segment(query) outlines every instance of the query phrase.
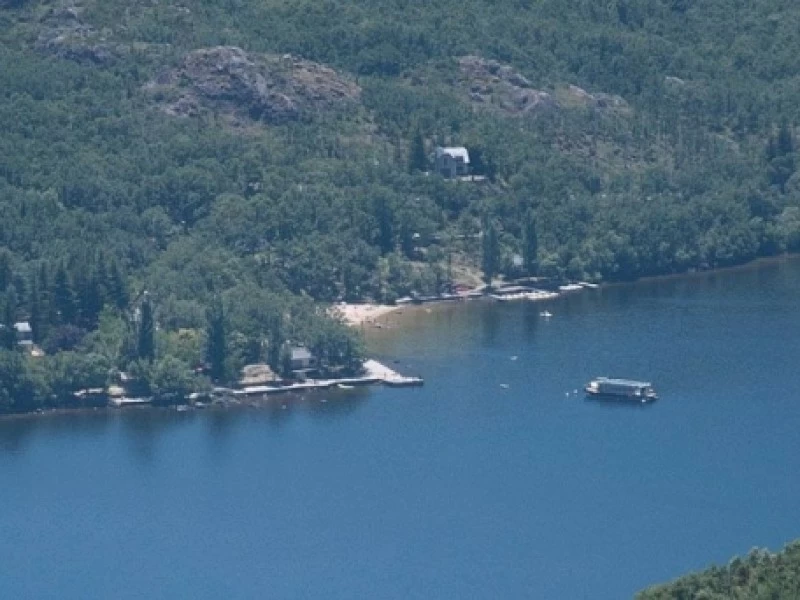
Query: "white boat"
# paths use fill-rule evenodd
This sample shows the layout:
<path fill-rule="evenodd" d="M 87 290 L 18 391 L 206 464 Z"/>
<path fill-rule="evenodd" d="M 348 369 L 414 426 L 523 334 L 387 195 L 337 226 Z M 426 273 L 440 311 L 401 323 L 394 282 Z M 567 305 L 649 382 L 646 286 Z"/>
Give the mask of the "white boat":
<path fill-rule="evenodd" d="M 559 291 L 564 292 L 573 292 L 582 290 L 583 286 L 579 284 L 567 284 L 559 286 Z"/>
<path fill-rule="evenodd" d="M 617 398 L 645 402 L 656 400 L 658 396 L 650 382 L 639 381 L 626 379 L 602 377 L 598 377 L 590 382 L 585 386 L 586 393 L 592 396 Z"/>
<path fill-rule="evenodd" d="M 539 313 L 539 315 L 540 317 L 549 318 L 553 316 L 553 314 L 546 310 Z"/>

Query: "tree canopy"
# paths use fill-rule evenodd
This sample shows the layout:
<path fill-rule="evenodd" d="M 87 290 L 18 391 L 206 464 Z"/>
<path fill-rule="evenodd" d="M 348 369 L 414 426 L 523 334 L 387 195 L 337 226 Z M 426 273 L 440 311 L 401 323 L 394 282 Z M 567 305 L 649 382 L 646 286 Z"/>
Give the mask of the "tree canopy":
<path fill-rule="evenodd" d="M 114 372 L 146 359 L 141 373 L 165 377 L 183 363 L 202 370 L 207 359 L 207 312 L 220 297 L 225 309 L 225 377 L 235 377 L 240 364 L 257 359 L 278 365 L 285 343 L 318 344 L 329 362 L 356 363 L 362 342 L 320 307 L 339 300 L 391 301 L 414 293 L 431 294 L 450 289 L 453 260 L 478 279 L 484 268 L 501 277 L 534 273 L 559 279 L 618 280 L 737 264 L 761 256 L 800 249 L 800 176 L 797 171 L 799 5 L 786 0 L 756 3 L 621 0 L 607 4 L 577 0 L 471 0 L 425 4 L 397 0 L 195 2 L 189 5 L 87 0 L 75 6 L 30 0 L 0 3 L 0 272 L 2 323 L 27 319 L 47 362 L 61 352 L 90 353 L 103 341 Z M 473 178 L 449 181 L 433 171 L 433 150 L 438 146 L 465 146 Z M 55 402 L 37 367 L 31 367 L 29 386 L 7 380 L 15 398 Z M 144 289 L 152 302 L 153 342 L 136 326 Z M 5 327 L 0 343 L 13 349 L 13 332 Z"/>
<path fill-rule="evenodd" d="M 684 576 L 670 583 L 652 587 L 637 594 L 636 600 L 667 600 L 690 599 L 726 600 L 731 599 L 764 600 L 790 600 L 800 597 L 800 540 L 791 543 L 778 553 L 771 553 L 765 550 L 754 549 L 745 557 L 736 557 L 725 566 L 713 566 L 701 572 Z"/>

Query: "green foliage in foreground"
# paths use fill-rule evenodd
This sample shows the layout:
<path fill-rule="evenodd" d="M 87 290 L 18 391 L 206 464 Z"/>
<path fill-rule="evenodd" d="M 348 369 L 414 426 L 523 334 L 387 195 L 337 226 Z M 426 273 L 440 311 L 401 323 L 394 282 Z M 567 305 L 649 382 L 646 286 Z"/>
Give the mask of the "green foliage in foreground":
<path fill-rule="evenodd" d="M 636 596 L 636 600 L 795 600 L 800 597 L 800 541 L 795 541 L 774 555 L 764 550 L 754 550 L 744 558 L 735 558 L 727 566 L 721 567 L 714 566 L 704 571 L 684 576 L 670 583 L 653 587 L 641 592 Z"/>

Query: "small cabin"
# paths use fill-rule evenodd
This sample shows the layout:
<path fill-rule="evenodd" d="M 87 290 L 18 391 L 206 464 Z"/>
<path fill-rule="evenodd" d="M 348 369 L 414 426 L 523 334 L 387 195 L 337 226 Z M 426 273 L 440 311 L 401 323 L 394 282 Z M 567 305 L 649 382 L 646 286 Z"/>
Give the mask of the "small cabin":
<path fill-rule="evenodd" d="M 28 321 L 22 321 L 14 324 L 14 328 L 16 332 L 16 336 L 17 344 L 21 346 L 28 347 L 33 346 L 32 329 Z"/>
<path fill-rule="evenodd" d="M 313 370 L 317 368 L 317 360 L 307 348 L 302 346 L 291 347 L 291 368 L 293 372 L 299 372 Z"/>
<path fill-rule="evenodd" d="M 468 150 L 464 147 L 437 147 L 435 151 L 435 162 L 436 172 L 442 176 L 449 179 L 466 176 L 469 174 L 470 160 Z"/>

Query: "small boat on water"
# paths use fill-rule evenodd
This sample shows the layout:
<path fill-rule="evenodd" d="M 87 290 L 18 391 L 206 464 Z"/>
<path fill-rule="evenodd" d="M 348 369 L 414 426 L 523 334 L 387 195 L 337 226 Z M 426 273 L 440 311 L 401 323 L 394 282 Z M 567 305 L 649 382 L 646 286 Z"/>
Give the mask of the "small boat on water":
<path fill-rule="evenodd" d="M 626 379 L 602 377 L 598 377 L 587 384 L 584 389 L 587 394 L 591 396 L 627 400 L 639 401 L 643 403 L 656 400 L 658 397 L 651 383 L 647 382 Z"/>
<path fill-rule="evenodd" d="M 539 315 L 540 317 L 549 318 L 553 316 L 553 314 L 546 310 L 539 313 Z"/>

